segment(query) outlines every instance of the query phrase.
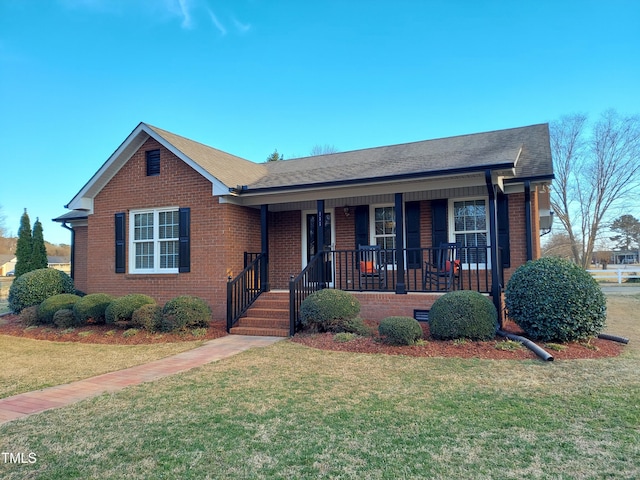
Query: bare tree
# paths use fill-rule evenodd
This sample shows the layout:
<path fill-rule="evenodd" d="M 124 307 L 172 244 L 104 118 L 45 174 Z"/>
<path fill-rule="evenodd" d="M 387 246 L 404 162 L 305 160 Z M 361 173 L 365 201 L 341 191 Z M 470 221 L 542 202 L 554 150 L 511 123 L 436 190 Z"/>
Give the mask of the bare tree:
<path fill-rule="evenodd" d="M 586 268 L 591 262 L 596 240 L 608 214 L 623 202 L 637 202 L 640 198 L 637 192 L 640 187 L 640 116 L 622 116 L 612 110 L 608 110 L 589 128 L 586 115 L 578 114 L 563 117 L 550 126 L 552 152 L 556 178 L 551 200 L 554 211 L 569 236 L 574 261 Z"/>
<path fill-rule="evenodd" d="M 3 208 L 1 204 L 0 207 L 0 237 L 4 238 L 6 233 L 5 223 L 6 217 L 3 213 Z"/>
<path fill-rule="evenodd" d="M 326 145 L 315 144 L 310 151 L 310 156 L 314 156 L 338 153 L 339 151 L 334 145 L 324 144 Z"/>

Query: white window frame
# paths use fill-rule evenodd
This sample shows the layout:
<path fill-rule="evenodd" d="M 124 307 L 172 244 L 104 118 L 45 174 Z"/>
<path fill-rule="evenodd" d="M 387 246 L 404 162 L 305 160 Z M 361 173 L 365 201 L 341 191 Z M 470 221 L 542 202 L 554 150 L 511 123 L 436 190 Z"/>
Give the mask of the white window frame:
<path fill-rule="evenodd" d="M 375 234 L 375 212 L 376 208 L 393 208 L 395 214 L 395 204 L 391 203 L 382 203 L 380 204 L 371 204 L 369 212 L 369 230 L 370 232 L 369 237 L 370 245 L 377 245 L 376 239 L 381 236 Z M 403 232 L 403 240 L 404 244 L 401 246 L 395 245 L 396 252 L 396 256 L 399 249 L 405 253 L 405 266 L 406 264 L 406 251 L 403 250 L 406 248 L 406 232 Z M 406 220 L 404 208 L 404 201 L 402 206 L 403 224 L 406 230 Z M 387 269 L 394 269 L 394 263 L 392 262 L 387 264 Z M 396 228 L 397 230 L 397 218 L 395 218 Z M 396 233 L 394 233 L 393 235 L 395 243 Z M 392 235 L 383 235 L 389 237 Z"/>
<path fill-rule="evenodd" d="M 448 223 L 449 241 L 452 243 L 456 243 L 456 233 L 484 233 L 486 236 L 487 242 L 486 263 L 462 263 L 461 265 L 463 269 L 491 269 L 491 260 L 490 249 L 491 245 L 489 207 L 489 200 L 488 196 L 476 196 L 472 197 L 449 198 L 448 206 Z M 473 201 L 477 201 L 478 200 L 483 200 L 485 205 L 485 230 L 463 230 L 459 232 L 455 231 L 455 223 L 454 206 L 456 202 Z"/>
<path fill-rule="evenodd" d="M 161 251 L 160 244 L 163 242 L 172 241 L 179 242 L 179 237 L 168 239 L 160 239 L 159 214 L 166 212 L 174 212 L 178 214 L 180 208 L 171 206 L 162 208 L 131 210 L 129 213 L 129 273 L 134 274 L 176 274 L 180 271 L 178 265 L 174 268 L 160 268 L 160 261 Z M 144 241 L 153 242 L 153 268 L 136 268 L 136 244 L 141 242 L 135 239 L 135 216 L 142 214 L 153 214 L 153 234 L 152 238 Z"/>

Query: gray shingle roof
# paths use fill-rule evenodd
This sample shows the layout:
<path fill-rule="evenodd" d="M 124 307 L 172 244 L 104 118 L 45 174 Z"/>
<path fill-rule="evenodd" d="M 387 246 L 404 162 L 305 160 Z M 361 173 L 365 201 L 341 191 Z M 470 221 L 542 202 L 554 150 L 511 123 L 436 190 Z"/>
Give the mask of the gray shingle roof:
<path fill-rule="evenodd" d="M 531 126 L 394 145 L 319 156 L 265 163 L 269 173 L 255 182 L 247 182 L 248 188 L 274 188 L 295 185 L 309 185 L 328 182 L 354 181 L 374 178 L 416 174 L 442 173 L 449 170 L 472 169 L 480 170 L 486 167 L 511 164 L 516 166 L 516 177 L 551 176 L 553 171 L 549 143 L 549 132 L 547 123 Z"/>
<path fill-rule="evenodd" d="M 150 125 L 145 124 L 172 145 L 179 150 L 228 187 L 233 187 L 255 182 L 266 175 L 267 171 L 264 164 L 258 164 L 172 133 Z"/>

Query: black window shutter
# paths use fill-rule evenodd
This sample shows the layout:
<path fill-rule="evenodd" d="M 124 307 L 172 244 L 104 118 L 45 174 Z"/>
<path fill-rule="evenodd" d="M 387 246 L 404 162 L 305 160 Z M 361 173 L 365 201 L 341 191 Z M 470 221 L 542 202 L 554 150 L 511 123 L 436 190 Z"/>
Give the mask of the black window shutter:
<path fill-rule="evenodd" d="M 508 196 L 500 192 L 499 192 L 496 199 L 497 201 L 497 212 L 498 234 L 498 245 L 502 250 L 502 264 L 504 268 L 510 268 L 510 242 L 509 221 L 508 200 Z"/>
<path fill-rule="evenodd" d="M 146 152 L 146 172 L 147 176 L 152 176 L 160 174 L 160 150 L 152 150 Z"/>
<path fill-rule="evenodd" d="M 421 248 L 420 233 L 420 202 L 416 201 L 414 202 L 407 202 L 405 205 L 406 229 L 406 245 L 408 249 Z M 418 249 L 414 251 L 410 250 L 407 253 L 407 268 L 415 269 L 421 267 L 421 253 Z"/>
<path fill-rule="evenodd" d="M 369 245 L 369 206 L 364 205 L 362 206 L 355 206 L 355 246 L 356 250 L 360 245 Z"/>
<path fill-rule="evenodd" d="M 448 243 L 448 229 L 447 206 L 448 201 L 445 199 L 440 199 L 431 201 L 432 211 L 432 247 L 437 248 L 443 243 Z"/>
<path fill-rule="evenodd" d="M 125 254 L 126 250 L 125 245 L 125 213 L 116 213 L 115 216 L 115 273 L 125 273 Z"/>
<path fill-rule="evenodd" d="M 182 273 L 190 272 L 190 208 L 180 208 L 179 211 L 179 272 Z"/>

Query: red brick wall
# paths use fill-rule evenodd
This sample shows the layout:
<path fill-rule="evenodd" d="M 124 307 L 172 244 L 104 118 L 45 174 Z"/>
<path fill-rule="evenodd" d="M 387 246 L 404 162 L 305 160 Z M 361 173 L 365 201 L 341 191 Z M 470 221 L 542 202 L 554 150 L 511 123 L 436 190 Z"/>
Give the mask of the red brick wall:
<path fill-rule="evenodd" d="M 288 289 L 290 275 L 297 275 L 302 269 L 302 241 L 301 230 L 302 216 L 300 211 L 273 212 L 269 216 L 269 277 L 271 289 Z"/>
<path fill-rule="evenodd" d="M 74 275 L 74 285 L 76 289 L 81 291 L 86 292 L 88 279 L 88 267 L 87 248 L 88 244 L 87 240 L 88 236 L 88 228 L 85 226 L 74 227 L 74 259 L 73 263 Z"/>
<path fill-rule="evenodd" d="M 442 294 L 431 294 L 411 293 L 404 295 L 399 295 L 392 293 L 352 292 L 361 303 L 361 310 L 360 315 L 363 319 L 375 321 L 379 321 L 390 316 L 403 316 L 414 317 L 414 309 L 423 310 L 429 310 L 435 301 Z"/>
<path fill-rule="evenodd" d="M 87 253 L 89 260 L 89 274 L 86 287 L 87 293 L 103 292 L 118 296 L 133 293 L 146 293 L 162 303 L 178 295 L 194 295 L 205 299 L 213 309 L 214 319 L 226 318 L 226 284 L 228 275 L 237 273 L 243 268 L 243 251 L 260 251 L 259 210 L 219 203 L 211 194 L 211 183 L 153 140 L 149 139 L 143 146 L 122 168 L 94 199 L 94 214 L 89 217 L 89 225 Z M 115 274 L 114 213 L 126 212 L 127 266 L 128 271 L 128 236 L 129 211 L 135 209 L 165 207 L 170 206 L 191 208 L 191 270 L 188 274 Z M 161 173 L 157 176 L 146 176 L 145 150 L 161 149 Z"/>
<path fill-rule="evenodd" d="M 506 284 L 517 267 L 527 262 L 526 253 L 525 220 L 525 198 L 524 193 L 509 194 L 509 215 L 511 268 L 505 269 L 505 275 L 504 284 Z M 532 192 L 531 199 L 532 249 L 533 260 L 540 257 L 539 216 L 537 192 Z"/>

